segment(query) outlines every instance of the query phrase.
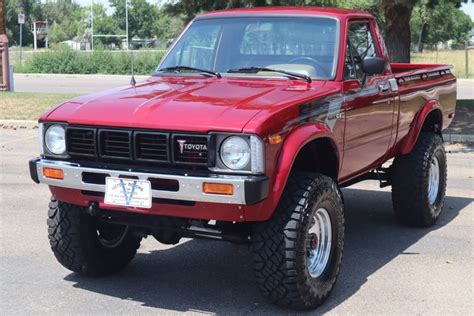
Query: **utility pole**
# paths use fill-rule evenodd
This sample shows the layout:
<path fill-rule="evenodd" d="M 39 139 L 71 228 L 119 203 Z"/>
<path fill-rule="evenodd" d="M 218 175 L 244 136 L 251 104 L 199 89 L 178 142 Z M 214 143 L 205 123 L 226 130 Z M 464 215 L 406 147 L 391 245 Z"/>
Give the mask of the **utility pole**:
<path fill-rule="evenodd" d="M 37 48 L 37 28 L 36 21 L 33 21 L 33 27 L 34 43 L 34 49 L 36 52 Z"/>
<path fill-rule="evenodd" d="M 25 21 L 25 15 L 21 13 L 19 14 L 18 15 L 18 22 L 20 26 L 20 38 L 19 42 L 20 46 L 20 65 L 22 65 L 22 31 L 23 25 Z"/>
<path fill-rule="evenodd" d="M 20 47 L 20 65 L 22 65 L 22 29 L 23 23 L 21 23 L 20 26 L 20 41 L 19 39 Z"/>
<path fill-rule="evenodd" d="M 92 0 L 91 3 L 91 9 L 90 13 L 91 17 L 90 19 L 91 23 L 91 49 L 93 52 L 94 48 L 94 40 L 93 23 L 93 10 L 94 0 Z"/>
<path fill-rule="evenodd" d="M 125 0 L 125 11 L 126 27 L 126 48 L 128 51 L 129 47 L 129 33 L 128 29 L 129 25 L 128 24 L 128 0 Z"/>

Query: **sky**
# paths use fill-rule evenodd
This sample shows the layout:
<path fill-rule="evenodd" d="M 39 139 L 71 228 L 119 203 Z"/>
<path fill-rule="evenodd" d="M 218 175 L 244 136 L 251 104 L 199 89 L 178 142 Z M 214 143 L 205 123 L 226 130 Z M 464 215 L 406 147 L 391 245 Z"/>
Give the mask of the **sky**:
<path fill-rule="evenodd" d="M 474 0 L 469 0 L 469 2 L 467 3 L 462 3 L 462 5 L 461 9 L 470 16 L 473 21 L 474 19 Z"/>

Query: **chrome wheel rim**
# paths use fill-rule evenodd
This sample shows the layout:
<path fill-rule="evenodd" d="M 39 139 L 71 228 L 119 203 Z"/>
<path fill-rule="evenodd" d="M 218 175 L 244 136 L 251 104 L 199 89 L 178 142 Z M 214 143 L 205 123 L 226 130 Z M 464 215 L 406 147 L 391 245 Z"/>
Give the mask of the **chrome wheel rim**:
<path fill-rule="evenodd" d="M 307 247 L 307 264 L 309 273 L 314 279 L 322 275 L 328 263 L 331 251 L 332 239 L 332 226 L 329 214 L 325 208 L 318 208 L 311 217 L 310 227 L 308 231 L 306 249 Z"/>
<path fill-rule="evenodd" d="M 439 164 L 438 160 L 434 155 L 431 161 L 429 170 L 428 191 L 428 200 L 431 205 L 434 205 L 438 196 L 440 175 Z"/>

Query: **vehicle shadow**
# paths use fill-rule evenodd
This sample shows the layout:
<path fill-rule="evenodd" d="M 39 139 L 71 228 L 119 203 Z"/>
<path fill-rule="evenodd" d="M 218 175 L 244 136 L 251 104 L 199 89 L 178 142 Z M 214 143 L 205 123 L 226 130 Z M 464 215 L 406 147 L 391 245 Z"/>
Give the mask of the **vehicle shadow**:
<path fill-rule="evenodd" d="M 127 300 L 138 302 L 146 306 L 182 312 L 186 311 L 222 314 L 244 314 L 248 313 L 269 314 L 289 313 L 269 304 L 260 296 L 253 277 L 252 259 L 248 246 L 219 242 L 196 240 L 190 240 L 164 250 L 158 250 L 147 253 L 139 253 L 129 267 L 118 275 L 99 279 L 82 278 L 76 274 L 69 274 L 65 279 L 73 283 L 74 287 Z M 439 229 L 453 220 L 473 200 L 460 197 L 447 197 L 443 215 L 435 226 L 424 229 L 403 227 L 396 224 L 392 212 L 391 197 L 389 192 L 354 189 L 343 189 L 346 206 L 346 240 L 344 257 L 340 275 L 333 292 L 327 302 L 315 312 L 324 313 L 339 305 L 358 291 L 372 274 L 398 256 L 417 254 L 406 250 L 431 231 Z"/>

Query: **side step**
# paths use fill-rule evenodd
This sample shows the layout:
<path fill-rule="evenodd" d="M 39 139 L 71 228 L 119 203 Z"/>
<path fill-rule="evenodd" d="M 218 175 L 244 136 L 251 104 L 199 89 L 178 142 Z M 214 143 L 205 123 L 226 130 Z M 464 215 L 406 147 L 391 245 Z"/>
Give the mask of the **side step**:
<path fill-rule="evenodd" d="M 380 188 L 383 188 L 391 185 L 392 183 L 391 177 L 393 176 L 391 174 L 392 170 L 392 166 L 391 166 L 387 168 L 385 168 L 381 167 L 370 171 L 349 181 L 342 184 L 342 187 L 347 187 L 362 181 L 371 180 L 378 180 L 380 184 Z"/>

